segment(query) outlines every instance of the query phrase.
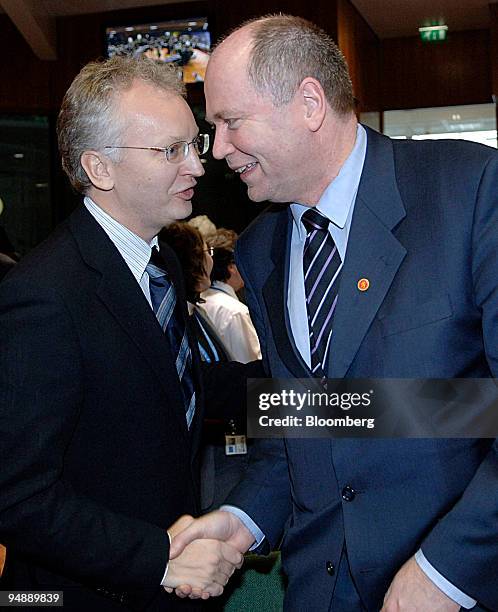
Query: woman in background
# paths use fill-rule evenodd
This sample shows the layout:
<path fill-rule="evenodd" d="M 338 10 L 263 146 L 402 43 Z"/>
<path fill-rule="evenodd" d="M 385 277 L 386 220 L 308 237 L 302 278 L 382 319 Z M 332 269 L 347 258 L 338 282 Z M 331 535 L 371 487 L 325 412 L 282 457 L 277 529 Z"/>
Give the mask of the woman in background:
<path fill-rule="evenodd" d="M 203 302 L 200 294 L 211 286 L 210 276 L 213 265 L 212 252 L 197 229 L 185 223 L 178 222 L 170 225 L 162 230 L 159 238 L 169 244 L 178 257 L 182 268 L 188 303 L 188 309 L 197 338 L 201 359 L 207 363 L 232 361 L 229 352 L 215 331 L 206 314 L 199 309 L 197 305 Z M 241 479 L 247 467 L 247 446 L 245 433 L 245 416 L 238 408 L 232 415 L 224 411 L 225 418 L 206 419 L 204 423 L 204 446 L 201 473 L 201 506 L 204 513 L 220 506 L 233 488 Z"/>

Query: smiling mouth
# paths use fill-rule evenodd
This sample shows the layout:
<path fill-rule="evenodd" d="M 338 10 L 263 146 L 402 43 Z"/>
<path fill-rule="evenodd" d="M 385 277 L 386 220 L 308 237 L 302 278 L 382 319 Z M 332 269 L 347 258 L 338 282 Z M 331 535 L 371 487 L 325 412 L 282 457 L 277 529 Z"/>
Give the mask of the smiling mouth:
<path fill-rule="evenodd" d="M 193 187 L 192 187 L 177 193 L 178 194 L 176 195 L 185 200 L 191 200 L 194 194 L 194 191 Z"/>
<path fill-rule="evenodd" d="M 236 173 L 240 175 L 254 168 L 257 164 L 257 162 L 252 162 L 248 164 L 234 170 L 235 172 Z"/>

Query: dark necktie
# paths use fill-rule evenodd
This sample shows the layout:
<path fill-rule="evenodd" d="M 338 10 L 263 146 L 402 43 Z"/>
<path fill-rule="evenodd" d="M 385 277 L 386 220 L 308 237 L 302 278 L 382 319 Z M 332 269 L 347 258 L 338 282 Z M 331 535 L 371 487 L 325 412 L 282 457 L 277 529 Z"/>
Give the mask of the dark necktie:
<path fill-rule="evenodd" d="M 146 268 L 149 278 L 149 284 L 152 306 L 157 319 L 169 342 L 174 356 L 176 368 L 180 381 L 185 407 L 188 427 L 190 428 L 195 409 L 195 392 L 193 384 L 192 365 L 192 357 L 188 339 L 187 332 L 183 317 L 177 303 L 175 290 L 173 285 L 169 280 L 166 271 L 162 268 L 164 264 L 157 250 L 153 247 L 150 261 Z"/>
<path fill-rule="evenodd" d="M 310 209 L 302 215 L 302 222 L 308 232 L 304 247 L 303 258 L 303 267 L 310 342 L 311 364 L 311 369 L 314 376 L 323 378 L 327 369 L 326 361 L 332 329 L 333 316 L 337 302 L 339 279 L 339 271 L 341 260 L 333 239 L 328 230 L 329 220 L 314 209 Z"/>

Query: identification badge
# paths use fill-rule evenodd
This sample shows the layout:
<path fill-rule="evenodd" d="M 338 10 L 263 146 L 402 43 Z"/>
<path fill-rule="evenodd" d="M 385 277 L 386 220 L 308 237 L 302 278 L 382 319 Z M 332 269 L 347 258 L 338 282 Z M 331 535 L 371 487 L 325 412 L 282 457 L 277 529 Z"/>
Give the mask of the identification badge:
<path fill-rule="evenodd" d="M 242 455 L 247 454 L 247 444 L 245 435 L 225 435 L 225 453 L 227 456 L 232 455 Z"/>

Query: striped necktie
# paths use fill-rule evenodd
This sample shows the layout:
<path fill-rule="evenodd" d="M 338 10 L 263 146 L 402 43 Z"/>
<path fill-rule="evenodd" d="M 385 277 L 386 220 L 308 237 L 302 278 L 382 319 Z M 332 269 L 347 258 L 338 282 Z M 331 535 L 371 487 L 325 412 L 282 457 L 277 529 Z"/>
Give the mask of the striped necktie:
<path fill-rule="evenodd" d="M 169 342 L 173 353 L 176 357 L 175 363 L 180 381 L 185 407 L 188 427 L 190 428 L 195 409 L 195 392 L 193 384 L 192 359 L 186 328 L 182 314 L 178 306 L 174 286 L 169 280 L 166 271 L 160 267 L 164 264 L 157 250 L 153 247 L 150 260 L 146 268 L 149 278 L 149 284 L 152 306 L 157 319 Z"/>
<path fill-rule="evenodd" d="M 302 222 L 307 232 L 303 254 L 303 267 L 310 342 L 311 369 L 314 376 L 324 378 L 327 371 L 327 356 L 332 330 L 333 316 L 337 302 L 341 259 L 333 239 L 328 229 L 329 220 L 312 207 L 302 215 Z"/>

